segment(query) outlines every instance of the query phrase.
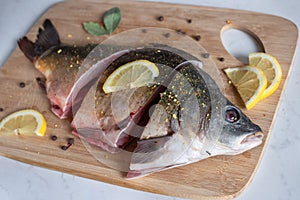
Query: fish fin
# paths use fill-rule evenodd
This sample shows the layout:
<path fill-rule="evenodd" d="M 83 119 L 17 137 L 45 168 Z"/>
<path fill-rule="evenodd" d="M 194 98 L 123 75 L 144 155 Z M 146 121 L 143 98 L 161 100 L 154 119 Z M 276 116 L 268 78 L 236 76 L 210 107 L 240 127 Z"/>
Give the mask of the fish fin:
<path fill-rule="evenodd" d="M 142 177 L 147 176 L 153 173 L 162 171 L 173 168 L 180 166 L 182 166 L 182 164 L 175 164 L 177 165 L 173 165 L 162 167 L 157 167 L 145 169 L 137 170 L 130 170 L 127 172 L 126 179 L 129 180 L 137 178 L 141 178 Z"/>
<path fill-rule="evenodd" d="M 44 29 L 40 28 L 39 27 L 37 38 L 35 42 L 30 41 L 27 37 L 24 37 L 18 40 L 18 45 L 21 50 L 24 54 L 29 60 L 33 61 L 36 56 L 40 56 L 43 53 L 48 49 L 53 46 L 59 45 L 61 42 L 57 31 L 50 20 L 46 19 L 43 24 Z"/>
<path fill-rule="evenodd" d="M 163 136 L 161 137 L 141 140 L 137 142 L 137 146 L 134 151 L 132 157 L 131 161 L 131 165 L 146 163 L 150 163 L 160 158 L 163 153 L 165 144 L 170 140 L 172 136 Z"/>
<path fill-rule="evenodd" d="M 38 34 L 37 39 L 35 42 L 36 45 L 40 45 L 41 46 L 46 50 L 51 47 L 54 46 L 59 45 L 61 42 L 57 31 L 50 20 L 48 19 L 46 19 L 43 24 L 44 30 L 40 28 Z"/>
<path fill-rule="evenodd" d="M 34 43 L 27 38 L 28 37 L 24 37 L 18 40 L 18 45 L 20 49 L 29 60 L 33 61 L 33 60 L 36 55 L 35 51 L 34 50 Z"/>
<path fill-rule="evenodd" d="M 171 138 L 173 136 L 166 135 L 168 136 L 163 136 L 155 138 L 147 139 L 142 140 L 138 141 L 137 146 L 135 150 L 135 153 L 147 153 L 159 150 L 159 149 L 163 148 L 167 141 L 168 142 Z"/>

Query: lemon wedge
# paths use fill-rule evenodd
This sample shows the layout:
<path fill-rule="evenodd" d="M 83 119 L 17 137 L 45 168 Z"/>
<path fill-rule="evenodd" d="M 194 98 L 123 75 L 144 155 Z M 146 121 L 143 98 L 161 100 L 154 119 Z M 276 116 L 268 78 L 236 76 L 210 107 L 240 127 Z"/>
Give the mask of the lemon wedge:
<path fill-rule="evenodd" d="M 226 74 L 236 88 L 242 99 L 245 104 L 245 105 L 248 110 L 252 108 L 258 102 L 259 102 L 267 86 L 267 79 L 264 74 L 263 71 L 255 67 L 249 66 L 243 66 L 245 67 L 229 68 L 228 68 L 224 70 Z"/>
<path fill-rule="evenodd" d="M 153 82 L 155 77 L 159 76 L 159 70 L 155 64 L 147 60 L 137 60 L 125 64 L 121 66 L 117 69 L 108 77 L 103 85 L 103 91 L 106 93 L 114 92 L 122 90 L 135 88 L 143 86 Z"/>
<path fill-rule="evenodd" d="M 21 110 L 13 113 L 5 117 L 0 123 L 0 135 L 23 135 L 34 136 L 32 135 L 42 136 L 45 134 L 46 130 L 46 122 L 42 114 L 39 112 L 35 110 L 29 109 L 25 109 L 27 110 Z"/>
<path fill-rule="evenodd" d="M 249 64 L 258 68 L 262 70 L 265 75 L 267 79 L 267 86 L 262 96 L 260 97 L 263 99 L 267 97 L 273 93 L 278 87 L 281 81 L 282 75 L 282 70 L 280 65 L 276 58 L 274 56 L 264 53 L 250 53 L 249 56 Z"/>

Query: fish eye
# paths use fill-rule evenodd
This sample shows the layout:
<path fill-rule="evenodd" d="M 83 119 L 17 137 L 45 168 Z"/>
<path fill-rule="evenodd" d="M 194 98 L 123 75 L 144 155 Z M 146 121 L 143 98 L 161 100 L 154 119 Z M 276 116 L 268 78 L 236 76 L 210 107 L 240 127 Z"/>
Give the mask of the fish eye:
<path fill-rule="evenodd" d="M 225 120 L 230 123 L 233 123 L 239 120 L 240 118 L 240 116 L 238 110 L 234 109 L 236 108 L 230 107 L 232 108 L 227 109 L 225 115 Z"/>

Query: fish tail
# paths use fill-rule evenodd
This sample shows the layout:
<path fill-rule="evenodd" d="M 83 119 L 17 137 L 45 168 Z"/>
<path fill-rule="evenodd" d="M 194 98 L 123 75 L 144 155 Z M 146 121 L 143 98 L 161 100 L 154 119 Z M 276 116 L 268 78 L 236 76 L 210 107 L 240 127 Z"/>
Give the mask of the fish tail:
<path fill-rule="evenodd" d="M 48 49 L 53 46 L 58 46 L 61 42 L 57 31 L 50 20 L 46 19 L 43 24 L 43 29 L 39 27 L 37 38 L 35 42 L 30 41 L 26 36 L 18 40 L 18 45 L 21 50 L 24 54 L 29 60 L 33 61 L 35 57 L 39 56 L 45 52 Z"/>

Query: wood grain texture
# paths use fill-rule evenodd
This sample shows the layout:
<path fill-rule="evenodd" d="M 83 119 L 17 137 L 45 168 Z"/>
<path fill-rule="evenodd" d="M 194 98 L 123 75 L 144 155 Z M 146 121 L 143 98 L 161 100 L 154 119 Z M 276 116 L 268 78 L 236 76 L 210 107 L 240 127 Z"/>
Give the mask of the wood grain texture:
<path fill-rule="evenodd" d="M 62 151 L 59 146 L 67 144 L 67 138 L 72 137 L 69 120 L 60 120 L 51 113 L 49 103 L 44 93 L 35 82 L 35 78 L 41 75 L 24 56 L 19 49 L 15 50 L 1 69 L 0 80 L 2 91 L 0 95 L 0 105 L 4 110 L 0 115 L 1 119 L 8 114 L 17 110 L 25 108 L 33 108 L 42 112 L 47 120 L 48 126 L 46 136 L 42 138 L 36 137 L 23 137 L 19 136 L 7 137 L 0 136 L 0 154 L 13 159 L 39 166 L 130 188 L 168 195 L 198 199 L 229 199 L 239 194 L 249 183 L 259 163 L 271 132 L 273 119 L 276 115 L 278 105 L 292 64 L 298 33 L 296 26 L 290 21 L 276 16 L 244 11 L 225 9 L 157 3 L 131 2 L 121 1 L 109 2 L 104 1 L 100 2 L 70 1 L 57 4 L 49 9 L 34 25 L 27 35 L 30 39 L 35 40 L 38 28 L 46 18 L 51 19 L 58 31 L 64 43 L 73 44 L 99 43 L 109 36 L 96 37 L 88 35 L 82 28 L 82 23 L 88 21 L 98 21 L 104 12 L 112 7 L 117 6 L 121 9 L 123 18 L 117 32 L 139 27 L 162 27 L 176 30 L 180 29 L 190 35 L 201 35 L 200 44 L 208 51 L 220 70 L 229 67 L 234 67 L 242 65 L 239 61 L 232 57 L 224 48 L 220 37 L 221 33 L 228 28 L 237 28 L 248 32 L 259 38 L 264 46 L 266 52 L 276 56 L 281 65 L 283 72 L 283 78 L 279 88 L 272 96 L 259 103 L 250 111 L 242 110 L 256 123 L 261 126 L 265 135 L 263 144 L 256 148 L 237 156 L 219 156 L 211 158 L 186 166 L 160 172 L 141 179 L 127 181 L 123 178 L 124 174 L 115 170 L 111 169 L 96 161 L 86 150 L 79 139 L 75 140 L 75 145 L 67 151 Z M 226 96 L 239 107 L 243 107 L 239 98 L 227 81 L 225 75 L 223 75 Z M 22 81 L 26 83 L 26 88 L 19 88 L 18 83 Z M 161 22 L 155 19 L 160 15 L 164 15 L 164 21 Z M 50 138 L 54 134 L 58 136 L 58 140 L 53 142 Z M 225 62 L 218 61 L 217 57 L 225 57 Z M 225 20 L 231 20 L 233 24 L 227 24 Z M 192 23 L 186 23 L 188 18 L 192 19 Z M 71 39 L 66 35 L 72 34 Z"/>

